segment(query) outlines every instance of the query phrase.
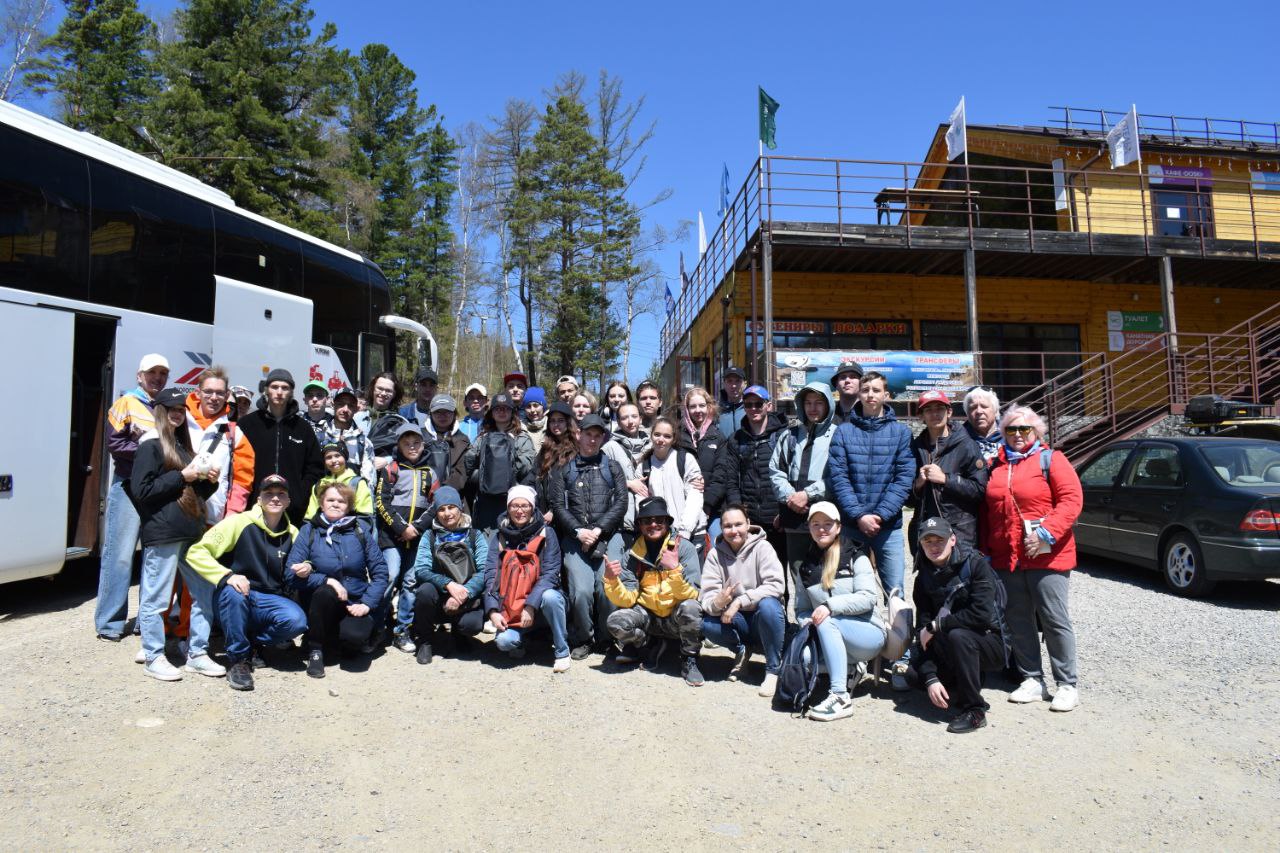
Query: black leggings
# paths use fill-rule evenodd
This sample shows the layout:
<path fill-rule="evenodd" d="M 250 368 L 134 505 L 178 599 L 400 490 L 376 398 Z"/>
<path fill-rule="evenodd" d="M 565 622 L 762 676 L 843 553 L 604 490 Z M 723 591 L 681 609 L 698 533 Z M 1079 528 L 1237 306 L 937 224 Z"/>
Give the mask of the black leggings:
<path fill-rule="evenodd" d="M 360 646 L 367 642 L 373 630 L 373 620 L 370 614 L 360 617 L 349 616 L 346 608 L 348 603 L 341 601 L 332 587 L 327 583 L 312 593 L 308 606 L 308 628 L 305 636 L 308 649 L 321 649 L 328 653 L 336 653 L 342 645 Z"/>
<path fill-rule="evenodd" d="M 460 611 L 450 614 L 445 612 L 444 604 L 448 597 L 433 584 L 427 582 L 418 587 L 415 593 L 413 636 L 420 642 L 429 642 L 437 625 L 451 623 L 459 633 L 471 636 L 478 635 L 482 630 L 484 619 L 480 596 L 475 596 L 469 599 Z"/>

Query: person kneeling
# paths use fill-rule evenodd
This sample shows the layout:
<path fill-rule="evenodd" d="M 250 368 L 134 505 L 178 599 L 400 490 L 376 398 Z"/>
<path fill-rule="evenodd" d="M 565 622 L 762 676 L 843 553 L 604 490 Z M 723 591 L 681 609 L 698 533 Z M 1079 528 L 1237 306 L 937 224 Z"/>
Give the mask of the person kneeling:
<path fill-rule="evenodd" d="M 353 514 L 355 495 L 351 487 L 338 482 L 317 487 L 320 511 L 304 523 L 289 553 L 288 562 L 292 575 L 291 584 L 301 592 L 301 598 L 308 613 L 307 645 L 308 649 L 307 675 L 316 678 L 325 677 L 325 651 L 335 656 L 342 645 L 362 647 L 376 627 L 371 613 L 382 599 L 388 584 L 388 569 L 369 520 Z"/>
<path fill-rule="evenodd" d="M 507 511 L 498 517 L 496 532 L 490 541 L 484 577 L 484 610 L 496 631 L 495 646 L 513 658 L 522 658 L 526 651 L 526 634 L 540 621 L 550 627 L 554 657 L 553 673 L 562 673 L 569 670 L 571 663 L 566 624 L 566 597 L 560 589 L 561 575 L 561 550 L 554 531 L 535 510 L 536 494 L 531 486 L 518 485 L 510 488 L 507 497 Z"/>
<path fill-rule="evenodd" d="M 608 632 L 622 646 L 640 647 L 650 643 L 644 666 L 651 671 L 656 669 L 668 638 L 679 640 L 682 656 L 682 676 L 689 686 L 701 686 L 704 682 L 697 660 L 702 640 L 702 613 L 698 599 L 700 572 L 695 546 L 687 540 L 672 535 L 673 518 L 669 514 L 665 498 L 653 497 L 640 502 L 635 521 L 641 533 L 623 562 L 606 558 L 604 580 L 605 592 L 610 602 L 618 608 L 607 619 Z"/>
<path fill-rule="evenodd" d="M 187 564 L 217 589 L 217 608 L 225 642 L 225 651 L 231 663 L 227 678 L 230 688 L 238 690 L 253 690 L 252 662 L 255 648 L 291 641 L 307 630 L 306 614 L 289 598 L 286 559 L 297 532 L 285 515 L 290 503 L 288 483 L 281 475 L 270 475 L 263 479 L 256 506 L 249 511 L 229 516 L 207 531 L 187 552 Z"/>
<path fill-rule="evenodd" d="M 462 643 L 461 637 L 473 637 L 481 632 L 484 621 L 481 597 L 484 587 L 484 574 L 480 567 L 486 566 L 489 547 L 485 537 L 471 526 L 471 517 L 462 511 L 462 498 L 455 487 L 443 486 L 435 493 L 433 526 L 423 535 L 412 570 L 406 574 L 404 590 L 401 594 L 395 644 L 402 651 L 415 651 L 418 664 L 430 664 L 433 658 L 432 640 L 438 626 L 450 623 L 455 651 Z"/>
<path fill-rule="evenodd" d="M 921 560 L 913 594 L 920 631 L 911 662 L 912 673 L 936 707 L 960 711 L 947 727 L 950 733 L 966 733 L 985 726 L 988 706 L 980 694 L 982 671 L 1000 670 L 1005 664 L 1007 649 L 1004 638 L 1000 583 L 986 557 L 959 544 L 948 522 L 942 517 L 933 517 L 921 524 L 918 540 L 925 559 Z"/>

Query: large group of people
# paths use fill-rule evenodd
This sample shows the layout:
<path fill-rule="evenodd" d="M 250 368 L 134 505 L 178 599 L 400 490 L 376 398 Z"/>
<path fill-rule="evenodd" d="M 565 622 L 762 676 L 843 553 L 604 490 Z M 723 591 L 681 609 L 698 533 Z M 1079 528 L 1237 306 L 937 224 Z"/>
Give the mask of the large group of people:
<path fill-rule="evenodd" d="M 490 632 L 497 651 L 517 659 L 548 642 L 555 674 L 594 653 L 651 671 L 677 646 L 680 676 L 692 687 L 705 683 L 699 655 L 710 644 L 730 653 L 729 681 L 750 680 L 763 697 L 774 696 L 789 634 L 796 623 L 811 626 L 830 692 L 806 712 L 820 722 L 849 717 L 858 683 L 887 665 L 894 690 L 922 689 L 934 705 L 954 713 L 949 730 L 964 733 L 985 726 L 982 673 L 1015 667 L 1020 684 L 1007 698 L 1068 712 L 1077 706 L 1075 638 L 1068 607 L 1069 576 L 1076 563 L 1072 526 L 1082 506 L 1081 486 L 1067 458 L 1047 445 L 1044 422 L 1030 408 L 1006 407 L 985 387 L 968 390 L 959 419 L 946 392 L 926 391 L 915 402 L 923 427 L 916 435 L 895 414 L 885 376 L 846 360 L 828 383 L 812 382 L 796 394 L 790 420 L 738 367 L 725 368 L 718 396 L 696 386 L 667 408 L 656 383 L 608 383 L 599 401 L 572 376 L 560 376 L 549 395 L 516 371 L 494 395 L 478 382 L 465 386 L 460 406 L 429 367 L 415 373 L 410 400 L 394 373 L 379 373 L 362 392 L 308 381 L 300 405 L 288 370 L 270 370 L 254 395 L 215 366 L 201 373 L 192 392 L 168 386 L 168 361 L 152 353 L 139 363 L 137 387 L 113 403 L 105 428 L 112 461 L 95 620 L 98 637 L 118 642 L 125 633 L 132 555 L 142 545 L 138 662 L 149 677 L 172 682 L 187 673 L 226 678 L 233 689 L 250 690 L 265 656 L 301 649 L 308 675 L 319 679 L 336 659 L 389 646 L 428 664 L 438 655 L 456 655 Z M 887 603 L 904 597 L 907 553 L 912 554 L 914 623 L 903 654 L 885 644 L 892 631 Z M 1055 687 L 1051 693 L 1041 663 L 1042 631 Z M 213 631 L 221 631 L 225 666 L 210 653 Z M 763 677 L 751 673 L 752 653 L 763 656 Z M 180 669 L 166 655 L 169 640 L 184 660 Z"/>

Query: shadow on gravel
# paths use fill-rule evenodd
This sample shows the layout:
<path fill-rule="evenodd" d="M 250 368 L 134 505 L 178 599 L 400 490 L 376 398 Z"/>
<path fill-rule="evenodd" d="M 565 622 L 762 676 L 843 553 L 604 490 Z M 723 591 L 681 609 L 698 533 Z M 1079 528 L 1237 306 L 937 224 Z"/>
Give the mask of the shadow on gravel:
<path fill-rule="evenodd" d="M 1209 604 L 1240 610 L 1280 610 L 1280 583 L 1264 580 L 1251 581 L 1223 581 L 1218 583 L 1209 595 L 1199 600 Z M 1165 584 L 1158 572 L 1123 562 L 1089 555 L 1076 570 L 1080 574 L 1130 585 L 1158 594 L 1177 597 Z"/>
<path fill-rule="evenodd" d="M 12 621 L 42 614 L 75 609 L 97 597 L 97 562 L 93 560 L 70 561 L 59 575 L 6 584 L 0 597 L 0 621 Z M 91 618 L 87 629 L 91 631 L 93 627 Z"/>

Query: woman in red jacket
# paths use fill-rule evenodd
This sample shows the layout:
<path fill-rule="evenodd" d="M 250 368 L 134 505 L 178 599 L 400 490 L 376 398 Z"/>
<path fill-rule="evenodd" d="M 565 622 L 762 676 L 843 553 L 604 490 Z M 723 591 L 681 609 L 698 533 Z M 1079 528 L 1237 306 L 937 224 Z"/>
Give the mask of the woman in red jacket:
<path fill-rule="evenodd" d="M 982 547 L 1007 590 L 1006 623 L 1011 635 L 1013 655 L 1024 681 L 1008 698 L 1016 704 L 1050 699 L 1043 677 L 1036 621 L 1038 615 L 1057 688 L 1050 710 L 1071 711 L 1078 705 L 1075 638 L 1068 610 L 1068 580 L 1077 562 L 1072 526 L 1082 509 L 1082 490 L 1078 477 L 1065 455 L 1044 445 L 1045 423 L 1033 410 L 1015 405 L 1001 419 L 1002 443 L 993 461 L 986 492 Z"/>

